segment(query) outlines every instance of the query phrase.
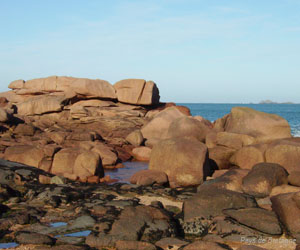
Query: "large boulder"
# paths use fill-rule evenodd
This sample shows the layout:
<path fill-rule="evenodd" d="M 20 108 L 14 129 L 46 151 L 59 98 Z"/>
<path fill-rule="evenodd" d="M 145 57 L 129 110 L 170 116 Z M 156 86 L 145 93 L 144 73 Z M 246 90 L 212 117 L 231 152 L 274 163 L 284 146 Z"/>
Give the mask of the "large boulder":
<path fill-rule="evenodd" d="M 91 151 L 86 151 L 78 155 L 74 163 L 73 174 L 80 177 L 80 178 L 84 178 L 96 175 L 100 175 L 100 177 L 104 177 L 101 161 L 99 154 L 96 153 Z"/>
<path fill-rule="evenodd" d="M 256 145 L 252 145 L 243 147 L 236 151 L 229 160 L 230 163 L 243 169 L 250 169 L 256 164 L 263 162 L 265 162 L 265 159 L 264 154 L 267 147 L 267 144 L 258 144 Z"/>
<path fill-rule="evenodd" d="M 251 136 L 243 134 L 232 133 L 228 132 L 218 132 L 216 136 L 216 141 L 215 143 L 220 146 L 224 146 L 230 148 L 236 149 L 237 150 L 243 147 L 254 143 L 255 142 L 255 138 Z"/>
<path fill-rule="evenodd" d="M 70 88 L 78 94 L 90 97 L 107 98 L 111 99 L 115 99 L 116 97 L 115 91 L 111 84 L 108 82 L 103 80 L 97 79 L 95 80 L 83 78 L 77 78 L 70 86 Z"/>
<path fill-rule="evenodd" d="M 291 139 L 279 140 L 274 142 L 269 145 L 265 153 L 265 156 L 266 162 L 276 163 L 282 165 L 289 173 L 293 171 L 296 171 L 300 169 L 300 138 L 289 138 Z"/>
<path fill-rule="evenodd" d="M 243 183 L 242 187 L 244 192 L 259 198 L 263 198 L 270 195 L 273 187 L 288 183 L 288 173 L 283 167 L 278 164 L 270 163 L 260 163 L 253 166 L 252 170 L 243 178 Z"/>
<path fill-rule="evenodd" d="M 224 127 L 225 131 L 228 132 L 249 135 L 256 138 L 256 142 L 263 142 L 270 141 L 276 139 L 287 138 L 291 137 L 291 130 L 289 125 L 287 121 L 283 118 L 279 116 L 274 114 L 270 114 L 262 112 L 246 107 L 234 107 L 229 115 L 226 120 Z"/>
<path fill-rule="evenodd" d="M 168 132 L 167 137 L 170 138 L 191 137 L 193 137 L 197 139 L 202 142 L 204 142 L 207 134 L 210 130 L 210 128 L 203 123 L 198 120 L 191 117 L 184 116 L 173 121 L 170 125 L 168 129 Z"/>
<path fill-rule="evenodd" d="M 41 149 L 37 147 L 29 145 L 20 145 L 16 146 L 8 147 L 5 151 L 4 155 L 4 159 L 11 161 L 18 162 L 27 165 L 35 167 L 39 167 L 42 161 L 45 156 L 43 149 Z"/>
<path fill-rule="evenodd" d="M 104 176 L 104 173 L 101 160 L 99 154 L 92 151 L 89 151 L 78 148 L 65 148 L 56 153 L 53 160 L 51 171 L 54 174 L 64 175 L 65 174 L 69 175 L 70 174 L 75 175 L 83 179 L 90 176 L 96 175 L 102 177 Z"/>
<path fill-rule="evenodd" d="M 23 102 L 17 104 L 17 110 L 18 114 L 26 116 L 27 115 L 38 115 L 46 113 L 53 112 L 61 111 L 63 106 L 63 102 L 65 98 L 61 96 L 43 96 L 45 95 L 41 96 L 33 97 Z"/>
<path fill-rule="evenodd" d="M 160 112 L 154 116 L 152 120 L 142 127 L 141 131 L 143 135 L 144 138 L 148 140 L 151 139 L 158 139 L 156 140 L 166 139 L 168 136 L 168 130 L 170 126 L 171 123 L 175 120 L 182 117 L 186 116 L 175 107 L 169 107 Z"/>
<path fill-rule="evenodd" d="M 272 207 L 273 210 L 277 215 L 279 219 L 285 227 L 290 235 L 297 239 L 298 242 L 300 239 L 300 211 L 299 202 L 300 192 L 296 192 L 298 193 L 291 193 L 281 194 L 271 197 Z"/>
<path fill-rule="evenodd" d="M 153 147 L 150 158 L 149 169 L 153 170 L 157 170 L 165 172 L 168 176 L 171 187 L 196 185 L 201 184 L 206 177 L 211 174 L 211 170 L 208 162 L 207 151 L 207 147 L 202 143 L 195 139 L 185 138 L 174 138 L 161 141 Z"/>
<path fill-rule="evenodd" d="M 142 79 L 127 79 L 119 81 L 118 82 L 114 84 L 114 89 L 115 88 L 118 101 L 131 104 L 142 105 L 149 105 L 158 104 L 160 96 L 159 95 L 159 91 L 155 83 L 151 81 L 146 81 Z"/>
<path fill-rule="evenodd" d="M 65 173 L 69 174 L 73 174 L 73 167 L 75 163 L 75 161 L 77 157 L 80 153 L 80 151 L 79 149 L 71 148 L 65 148 L 56 153 L 53 160 L 51 172 L 54 174 L 59 174 L 63 175 Z"/>

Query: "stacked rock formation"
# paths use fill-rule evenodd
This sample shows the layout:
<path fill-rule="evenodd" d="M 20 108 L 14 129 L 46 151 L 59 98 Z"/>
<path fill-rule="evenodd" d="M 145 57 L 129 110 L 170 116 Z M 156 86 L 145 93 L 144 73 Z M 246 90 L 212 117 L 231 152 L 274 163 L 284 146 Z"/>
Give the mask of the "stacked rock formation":
<path fill-rule="evenodd" d="M 71 179 L 80 179 L 84 181 L 90 177 L 96 176 L 103 177 L 103 167 L 111 168 L 125 160 L 131 158 L 131 148 L 125 139 L 128 134 L 144 125 L 146 119 L 146 112 L 159 106 L 159 91 L 154 82 L 141 79 L 128 79 L 120 81 L 113 85 L 105 80 L 68 77 L 51 76 L 51 77 L 35 79 L 26 81 L 22 80 L 14 81 L 8 85 L 12 90 L 0 94 L 1 98 L 0 119 L 3 131 L 0 142 L 1 157 L 7 160 L 13 161 L 36 167 L 55 174 L 59 174 Z"/>

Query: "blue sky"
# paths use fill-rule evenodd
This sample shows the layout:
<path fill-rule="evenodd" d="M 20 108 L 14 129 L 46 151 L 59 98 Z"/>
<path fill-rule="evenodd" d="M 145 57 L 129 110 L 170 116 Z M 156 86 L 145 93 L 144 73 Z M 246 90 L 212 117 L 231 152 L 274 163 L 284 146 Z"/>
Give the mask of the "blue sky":
<path fill-rule="evenodd" d="M 124 78 L 142 78 L 155 81 L 160 89 L 162 101 L 187 102 L 221 102 L 238 103 L 257 102 L 264 99 L 299 102 L 300 76 L 300 0 L 143 0 L 112 1 L 102 0 L 0 0 L 0 91 L 6 91 L 8 83 L 16 79 L 29 79 L 54 75 L 63 75 L 105 79 L 112 83 Z"/>

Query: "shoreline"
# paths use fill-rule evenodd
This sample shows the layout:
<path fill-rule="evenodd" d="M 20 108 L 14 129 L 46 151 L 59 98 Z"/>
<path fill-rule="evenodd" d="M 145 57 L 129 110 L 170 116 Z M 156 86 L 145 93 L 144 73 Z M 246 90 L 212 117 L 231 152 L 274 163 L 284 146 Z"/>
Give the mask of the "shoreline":
<path fill-rule="evenodd" d="M 290 124 L 281 116 L 255 110 L 247 106 L 235 107 L 213 122 L 199 115 L 192 116 L 191 111 L 187 106 L 159 102 L 159 90 L 154 82 L 141 79 L 124 79 L 112 85 L 104 80 L 53 76 L 47 78 L 14 81 L 10 84 L 11 92 L 0 93 L 0 119 L 1 123 L 0 156 L 0 236 L 3 240 L 20 244 L 16 249 L 119 249 L 166 249 L 169 245 L 176 249 L 244 249 L 242 245 L 255 245 L 273 250 L 274 246 L 294 249 L 299 242 L 300 224 L 295 218 L 300 218 L 300 170 L 297 164 L 300 160 L 300 138 L 292 137 Z M 149 162 L 149 168 L 130 172 L 130 183 L 113 182 L 115 177 L 103 174 L 117 168 L 124 169 L 123 162 Z M 83 236 L 57 236 L 82 231 L 90 233 Z M 54 222 L 67 222 L 67 224 L 54 228 L 48 225 Z M 297 241 L 285 241 L 286 237 Z"/>

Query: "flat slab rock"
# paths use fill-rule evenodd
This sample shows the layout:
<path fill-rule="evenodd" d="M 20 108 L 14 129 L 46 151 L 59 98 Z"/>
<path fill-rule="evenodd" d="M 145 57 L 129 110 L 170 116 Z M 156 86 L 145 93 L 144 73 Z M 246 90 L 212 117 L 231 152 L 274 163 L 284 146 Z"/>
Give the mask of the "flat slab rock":
<path fill-rule="evenodd" d="M 224 210 L 223 213 L 228 216 L 232 218 L 242 224 L 255 229 L 259 231 L 267 234 L 276 235 L 280 235 L 282 234 L 282 230 L 279 222 L 275 213 L 274 212 L 259 208 L 247 208 L 243 209 L 232 209 Z"/>
<path fill-rule="evenodd" d="M 229 190 L 217 188 L 213 186 L 208 185 L 207 187 L 203 188 L 195 195 L 191 198 L 185 201 L 183 206 L 184 216 L 184 221 L 191 221 L 196 218 L 209 218 L 221 215 L 223 215 L 222 211 L 225 209 L 233 209 L 244 208 L 257 207 L 257 204 L 254 198 L 248 195 L 241 193 Z"/>

